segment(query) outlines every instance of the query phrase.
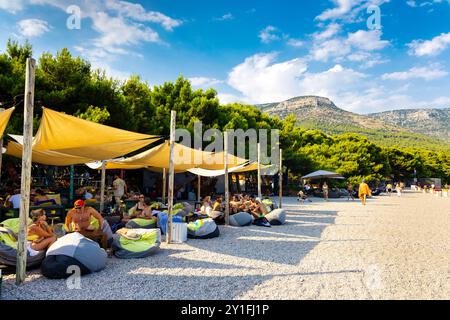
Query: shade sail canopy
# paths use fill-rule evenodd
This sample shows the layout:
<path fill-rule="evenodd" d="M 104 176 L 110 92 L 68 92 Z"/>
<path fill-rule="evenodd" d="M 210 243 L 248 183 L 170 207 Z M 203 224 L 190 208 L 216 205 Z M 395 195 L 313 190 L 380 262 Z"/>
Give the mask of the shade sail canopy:
<path fill-rule="evenodd" d="M 223 158 L 223 153 L 214 153 L 193 149 L 178 143 L 174 143 L 174 168 L 175 172 L 184 172 L 194 168 L 200 168 L 210 170 L 224 170 Z M 170 148 L 169 141 L 165 141 L 164 143 L 151 149 L 134 156 L 121 160 L 106 161 L 106 169 L 141 169 L 139 168 L 169 169 Z M 247 163 L 249 161 L 230 155 L 228 158 L 230 168 Z M 95 165 L 87 164 L 92 168 L 97 169 L 101 167 L 101 162 Z"/>
<path fill-rule="evenodd" d="M 323 170 L 319 170 L 319 171 L 314 172 L 302 177 L 302 179 L 309 180 L 326 178 L 337 179 L 346 179 L 337 173 Z"/>
<path fill-rule="evenodd" d="M 6 111 L 0 112 L 0 137 L 4 135 L 3 134 L 5 130 L 11 116 L 11 115 L 15 108 L 13 107 L 11 108 L 4 110 Z"/>
<path fill-rule="evenodd" d="M 40 126 L 33 143 L 33 150 L 40 151 L 56 151 L 68 155 L 90 159 L 90 161 L 112 159 L 125 155 L 142 148 L 159 139 L 161 137 L 136 133 L 103 125 L 51 110 L 47 108 L 43 108 L 43 114 Z"/>
<path fill-rule="evenodd" d="M 45 165 L 62 166 L 66 166 L 74 164 L 83 164 L 89 161 L 93 161 L 91 159 L 69 155 L 54 151 L 37 151 L 33 149 L 32 154 L 32 162 Z M 16 141 L 11 140 L 8 142 L 7 147 L 6 154 L 19 158 L 23 157 L 22 156 L 23 148 L 23 136 L 15 135 L 8 135 Z"/>

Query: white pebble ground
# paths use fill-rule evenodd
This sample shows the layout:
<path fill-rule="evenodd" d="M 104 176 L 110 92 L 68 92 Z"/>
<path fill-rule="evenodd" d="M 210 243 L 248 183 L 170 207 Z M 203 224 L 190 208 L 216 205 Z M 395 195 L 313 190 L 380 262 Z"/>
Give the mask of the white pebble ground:
<path fill-rule="evenodd" d="M 3 276 L 2 299 L 107 299 L 335 299 L 450 299 L 450 198 L 441 198 L 428 194 L 408 192 L 401 197 L 393 196 L 380 196 L 369 200 L 367 206 L 346 199 L 332 200 L 326 203 L 322 200 L 313 198 L 313 203 L 299 204 L 295 198 L 283 199 L 288 213 L 287 225 L 268 228 L 252 226 L 243 228 L 221 227 L 221 237 L 209 240 L 190 240 L 183 244 L 162 245 L 159 253 L 146 259 L 128 260 L 108 259 L 106 270 L 81 278 L 81 289 L 68 289 L 65 280 L 49 280 L 40 275 L 38 270 L 30 272 L 25 283 L 18 287 L 14 284 L 14 275 Z"/>

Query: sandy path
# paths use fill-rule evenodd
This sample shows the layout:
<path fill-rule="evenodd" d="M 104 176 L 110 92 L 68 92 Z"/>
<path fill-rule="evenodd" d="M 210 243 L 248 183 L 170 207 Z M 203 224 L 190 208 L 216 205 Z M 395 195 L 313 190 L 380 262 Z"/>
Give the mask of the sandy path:
<path fill-rule="evenodd" d="M 23 286 L 15 287 L 13 276 L 5 276 L 1 298 L 7 299 L 266 299 L 389 299 L 450 298 L 450 198 L 441 198 L 415 193 L 407 193 L 401 198 L 384 196 L 372 199 L 365 208 L 357 202 L 348 202 L 344 199 L 325 202 L 315 199 L 312 204 L 298 204 L 295 199 L 285 199 L 285 207 L 288 211 L 288 223 L 283 226 L 268 228 L 257 227 L 235 228 L 223 228 L 220 238 L 208 240 L 190 240 L 184 244 L 167 246 L 163 243 L 161 252 L 147 259 L 130 260 L 109 259 L 105 271 L 82 278 L 82 290 L 68 290 L 64 280 L 48 280 L 39 275 L 38 271 L 33 271 Z"/>

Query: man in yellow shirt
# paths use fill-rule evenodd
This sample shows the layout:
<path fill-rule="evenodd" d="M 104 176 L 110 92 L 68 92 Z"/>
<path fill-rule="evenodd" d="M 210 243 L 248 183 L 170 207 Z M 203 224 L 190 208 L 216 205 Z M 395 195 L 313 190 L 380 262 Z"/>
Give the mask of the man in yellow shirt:
<path fill-rule="evenodd" d="M 371 191 L 367 183 L 366 183 L 364 179 L 361 184 L 359 186 L 359 190 L 358 195 L 363 205 L 366 205 L 366 198 L 367 196 L 371 196 Z"/>

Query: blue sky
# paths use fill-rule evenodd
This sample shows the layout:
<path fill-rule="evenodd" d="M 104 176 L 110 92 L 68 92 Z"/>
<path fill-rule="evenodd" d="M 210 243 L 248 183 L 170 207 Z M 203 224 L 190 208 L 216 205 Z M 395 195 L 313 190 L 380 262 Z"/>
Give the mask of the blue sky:
<path fill-rule="evenodd" d="M 91 61 L 94 67 L 105 69 L 108 75 L 125 80 L 131 73 L 138 74 L 152 85 L 174 80 L 180 75 L 190 78 L 195 88 L 215 87 L 223 103 L 233 102 L 258 103 L 275 102 L 302 95 L 317 95 L 329 97 L 341 108 L 360 113 L 365 113 L 404 108 L 433 107 L 450 107 L 450 0 L 318 0 L 312 1 L 226 0 L 167 0 L 151 1 L 89 0 L 0 0 L 0 51 L 4 51 L 7 39 L 29 40 L 33 45 L 36 58 L 45 50 L 54 53 L 64 47 Z M 77 6 L 81 13 L 81 29 L 71 29 L 66 27 L 70 15 L 66 11 L 71 4 Z M 374 24 L 379 11 L 381 25 Z"/>

